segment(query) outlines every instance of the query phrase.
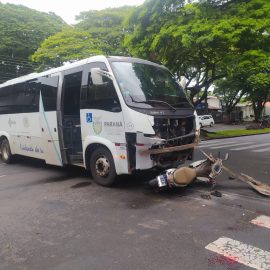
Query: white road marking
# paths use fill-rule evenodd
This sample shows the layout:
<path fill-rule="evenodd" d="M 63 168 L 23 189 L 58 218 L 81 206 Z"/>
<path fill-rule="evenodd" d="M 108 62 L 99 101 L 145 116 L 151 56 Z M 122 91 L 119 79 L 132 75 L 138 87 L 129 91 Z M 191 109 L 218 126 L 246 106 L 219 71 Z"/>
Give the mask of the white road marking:
<path fill-rule="evenodd" d="M 208 141 L 201 141 L 200 144 L 204 145 L 216 143 L 223 142 L 220 140 L 210 140 Z"/>
<path fill-rule="evenodd" d="M 228 238 L 222 237 L 217 240 L 204 247 L 208 250 L 215 252 L 224 256 L 230 259 L 230 260 L 238 262 L 250 267 L 261 270 L 265 270 L 270 269 L 270 252 L 263 250 L 253 246 L 242 243 L 233 239 Z"/>
<path fill-rule="evenodd" d="M 251 220 L 251 223 L 256 225 L 259 226 L 263 227 L 268 228 L 270 229 L 270 217 L 264 215 L 260 215 L 262 216 L 259 216 L 255 219 Z"/>
<path fill-rule="evenodd" d="M 208 148 L 214 149 L 225 148 L 235 146 L 249 145 L 251 144 L 247 142 L 245 143 L 237 143 L 229 144 L 221 146 L 216 146 L 210 147 Z"/>
<path fill-rule="evenodd" d="M 231 141 L 231 142 L 218 143 L 214 143 L 206 145 L 199 145 L 199 147 L 205 147 L 218 146 L 231 144 L 236 142 Z"/>
<path fill-rule="evenodd" d="M 0 175 L 0 178 L 6 177 L 6 175 Z"/>
<path fill-rule="evenodd" d="M 270 143 L 267 143 L 263 144 L 256 144 L 249 146 L 237 148 L 232 149 L 230 149 L 234 151 L 243 150 L 258 148 L 266 146 L 270 146 Z"/>
<path fill-rule="evenodd" d="M 257 152 L 258 153 L 265 152 L 269 151 L 270 153 L 270 146 L 269 148 L 265 148 L 256 150 L 252 150 L 252 152 Z"/>

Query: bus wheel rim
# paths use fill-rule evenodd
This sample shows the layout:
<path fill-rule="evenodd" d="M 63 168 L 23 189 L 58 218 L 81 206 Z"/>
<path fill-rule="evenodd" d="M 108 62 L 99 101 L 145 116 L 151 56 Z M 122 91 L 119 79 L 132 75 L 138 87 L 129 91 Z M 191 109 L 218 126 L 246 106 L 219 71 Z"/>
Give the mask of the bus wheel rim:
<path fill-rule="evenodd" d="M 108 176 L 108 175 L 110 171 L 110 165 L 109 160 L 104 156 L 99 157 L 96 161 L 96 172 L 99 176 L 104 177 Z"/>

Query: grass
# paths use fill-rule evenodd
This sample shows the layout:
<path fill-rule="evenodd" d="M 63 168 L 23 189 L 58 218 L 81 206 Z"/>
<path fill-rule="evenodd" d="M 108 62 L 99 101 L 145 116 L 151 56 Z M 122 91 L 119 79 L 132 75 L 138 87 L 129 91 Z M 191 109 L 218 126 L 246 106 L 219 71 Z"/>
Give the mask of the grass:
<path fill-rule="evenodd" d="M 211 133 L 209 133 L 205 134 L 207 138 L 219 138 L 230 137 L 234 137 L 248 135 L 252 135 L 261 134 L 270 133 L 270 128 L 266 128 L 264 129 L 246 130 L 247 129 L 237 130 L 230 130 L 218 131 Z"/>

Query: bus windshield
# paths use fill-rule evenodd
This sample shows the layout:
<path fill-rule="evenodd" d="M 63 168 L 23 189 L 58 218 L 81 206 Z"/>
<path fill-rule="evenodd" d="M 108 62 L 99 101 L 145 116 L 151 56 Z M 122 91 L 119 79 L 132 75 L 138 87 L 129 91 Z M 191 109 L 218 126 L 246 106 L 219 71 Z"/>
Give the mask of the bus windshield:
<path fill-rule="evenodd" d="M 165 108 L 169 109 L 186 108 L 191 108 L 192 106 L 187 99 L 185 92 L 172 75 L 166 68 L 148 64 L 133 62 L 112 62 L 112 68 L 117 81 L 125 101 L 129 106 L 147 109 L 148 108 Z"/>

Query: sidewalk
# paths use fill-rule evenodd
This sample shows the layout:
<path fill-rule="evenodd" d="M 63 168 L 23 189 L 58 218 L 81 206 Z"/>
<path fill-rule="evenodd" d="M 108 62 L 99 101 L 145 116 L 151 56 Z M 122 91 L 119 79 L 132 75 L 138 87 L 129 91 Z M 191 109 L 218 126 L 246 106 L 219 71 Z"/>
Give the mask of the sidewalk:
<path fill-rule="evenodd" d="M 247 136 L 263 134 L 270 134 L 270 128 L 255 129 L 251 129 L 247 130 L 246 127 L 252 123 L 246 122 L 242 124 L 226 124 L 222 123 L 220 124 L 216 124 L 212 127 L 205 127 L 201 128 L 201 131 L 200 136 L 202 140 L 206 140 L 236 137 Z"/>
<path fill-rule="evenodd" d="M 213 132 L 226 130 L 230 130 L 245 129 L 247 125 L 251 124 L 250 123 L 240 124 L 229 124 L 220 123 L 216 124 L 212 127 L 205 127 L 201 128 L 209 132 Z"/>

